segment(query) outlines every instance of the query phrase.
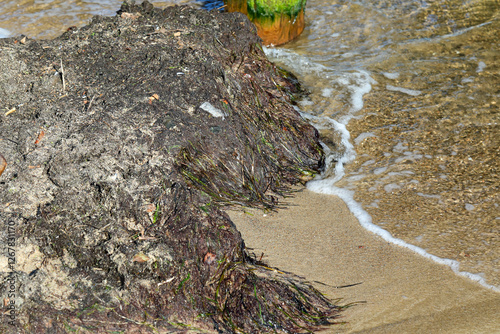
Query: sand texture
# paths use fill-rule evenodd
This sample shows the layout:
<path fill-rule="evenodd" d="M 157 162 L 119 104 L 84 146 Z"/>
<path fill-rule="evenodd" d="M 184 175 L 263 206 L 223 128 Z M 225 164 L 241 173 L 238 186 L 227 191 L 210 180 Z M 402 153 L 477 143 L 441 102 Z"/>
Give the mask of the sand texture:
<path fill-rule="evenodd" d="M 486 289 L 478 284 L 456 275 L 448 267 L 437 264 L 416 254 L 409 250 L 389 243 L 362 228 L 341 199 L 334 196 L 322 195 L 305 190 L 288 200 L 289 208 L 265 214 L 260 210 L 232 211 L 230 215 L 240 231 L 246 244 L 259 258 L 263 252 L 263 258 L 269 265 L 304 276 L 308 280 L 321 282 L 325 284 L 315 284 L 317 288 L 332 299 L 341 298 L 344 304 L 360 301 L 364 302 L 347 309 L 340 320 L 348 323 L 327 328 L 324 333 L 500 333 L 500 294 Z M 334 288 L 359 282 L 363 284 L 345 288 Z"/>

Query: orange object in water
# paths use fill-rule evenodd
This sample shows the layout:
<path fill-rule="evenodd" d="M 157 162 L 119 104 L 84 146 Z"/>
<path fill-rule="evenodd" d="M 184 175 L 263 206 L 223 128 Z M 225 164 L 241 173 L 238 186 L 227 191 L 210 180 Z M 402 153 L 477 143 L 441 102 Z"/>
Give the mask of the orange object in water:
<path fill-rule="evenodd" d="M 298 36 L 303 32 L 305 25 L 304 13 L 306 2 L 305 0 L 225 0 L 227 12 L 240 12 L 246 15 L 254 23 L 257 28 L 258 35 L 262 38 L 264 45 L 278 45 L 286 43 L 292 40 Z"/>

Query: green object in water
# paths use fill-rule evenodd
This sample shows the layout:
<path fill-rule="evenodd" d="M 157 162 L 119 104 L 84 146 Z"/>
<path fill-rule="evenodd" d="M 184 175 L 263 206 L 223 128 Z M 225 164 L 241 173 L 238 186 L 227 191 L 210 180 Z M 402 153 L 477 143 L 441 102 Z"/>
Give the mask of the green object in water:
<path fill-rule="evenodd" d="M 301 11 L 305 8 L 306 4 L 306 0 L 247 0 L 247 8 L 250 19 L 257 18 L 261 19 L 266 18 L 274 19 L 276 15 L 280 16 L 284 14 L 288 16 L 293 19 L 297 17 Z"/>

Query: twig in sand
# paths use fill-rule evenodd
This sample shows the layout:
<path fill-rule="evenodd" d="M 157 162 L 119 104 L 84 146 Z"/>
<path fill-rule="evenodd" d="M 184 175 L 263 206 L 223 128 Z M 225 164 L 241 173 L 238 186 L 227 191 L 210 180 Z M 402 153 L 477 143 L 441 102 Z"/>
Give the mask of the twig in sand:
<path fill-rule="evenodd" d="M 5 113 L 5 116 L 7 116 L 16 111 L 16 108 L 15 107 L 11 109 Z"/>
<path fill-rule="evenodd" d="M 92 103 L 93 102 L 96 95 L 94 95 L 91 99 L 89 103 L 87 108 L 87 112 L 90 110 Z"/>
<path fill-rule="evenodd" d="M 359 285 L 363 283 L 364 282 L 360 282 L 346 285 L 340 286 L 333 286 L 322 282 L 316 281 L 312 281 L 315 283 L 320 284 L 326 286 L 327 286 L 338 289 L 343 288 L 351 287 Z"/>
<path fill-rule="evenodd" d="M 7 165 L 7 161 L 6 160 L 3 156 L 4 155 L 0 154 L 0 174 L 1 176 L 4 171 Z"/>
<path fill-rule="evenodd" d="M 61 75 L 63 87 L 63 91 L 65 91 L 65 84 L 64 71 L 63 67 L 62 58 L 60 60 L 61 71 Z"/>

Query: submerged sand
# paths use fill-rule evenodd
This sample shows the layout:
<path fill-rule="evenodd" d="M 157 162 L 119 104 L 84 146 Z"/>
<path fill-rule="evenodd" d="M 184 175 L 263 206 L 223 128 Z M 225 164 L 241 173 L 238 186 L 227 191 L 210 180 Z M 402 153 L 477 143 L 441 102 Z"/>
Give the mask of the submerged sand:
<path fill-rule="evenodd" d="M 406 249 L 389 243 L 362 228 L 341 199 L 334 196 L 318 194 L 304 190 L 287 200 L 289 207 L 278 212 L 265 213 L 259 210 L 231 211 L 230 216 L 241 232 L 246 244 L 259 258 L 263 252 L 263 260 L 272 266 L 304 276 L 307 280 L 322 282 L 315 286 L 332 299 L 342 298 L 341 303 L 363 302 L 347 309 L 340 320 L 348 323 L 327 328 L 323 333 L 500 333 L 500 294 L 485 288 L 474 282 L 454 274 L 449 267 L 437 264 Z M 362 284 L 344 288 L 335 287 L 358 283 Z"/>

